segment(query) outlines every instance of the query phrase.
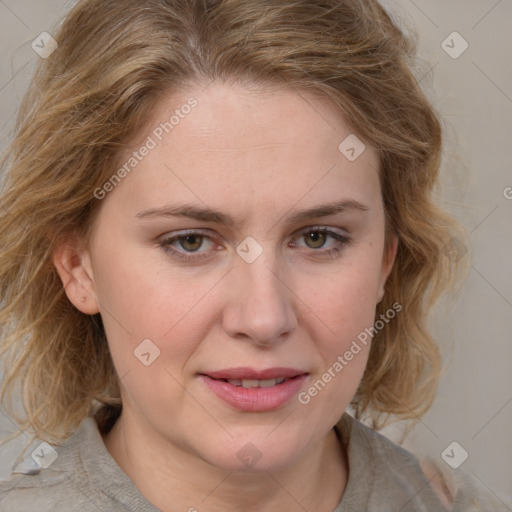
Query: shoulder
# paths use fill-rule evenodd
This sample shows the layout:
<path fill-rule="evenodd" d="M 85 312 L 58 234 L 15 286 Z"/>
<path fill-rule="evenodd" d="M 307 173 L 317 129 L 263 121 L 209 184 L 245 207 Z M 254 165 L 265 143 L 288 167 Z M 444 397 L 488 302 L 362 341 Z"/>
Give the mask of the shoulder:
<path fill-rule="evenodd" d="M 26 512 L 34 510 L 41 512 L 97 512 L 98 508 L 94 504 L 73 480 L 65 474 L 53 475 L 49 478 L 42 478 L 38 475 L 14 475 L 8 481 L 0 482 L 0 512 Z M 48 470 L 43 470 L 45 474 Z"/>
<path fill-rule="evenodd" d="M 448 501 L 449 505 L 448 510 L 455 512 L 510 512 L 512 509 L 512 498 L 508 498 L 508 504 L 504 502 L 494 494 L 478 479 L 469 472 L 461 468 L 452 469 L 444 463 L 436 461 L 430 457 L 424 457 L 419 461 L 426 477 L 438 494 L 444 498 L 441 499 Z"/>
<path fill-rule="evenodd" d="M 429 458 L 424 458 L 420 460 L 420 466 L 431 486 L 437 494 L 444 506 L 449 510 L 453 506 L 454 496 L 456 492 L 455 486 L 442 473 L 435 463 Z"/>
<path fill-rule="evenodd" d="M 52 447 L 44 443 L 39 445 L 34 452 L 34 461 L 30 454 L 26 457 L 24 463 L 17 467 L 8 480 L 0 481 L 0 512 L 26 512 L 34 510 L 41 512 L 95 512 L 102 510 L 126 511 L 127 509 L 109 499 L 95 480 L 100 479 L 102 460 L 105 449 L 93 418 L 86 418 L 72 437 L 60 446 Z M 96 476 L 92 475 L 89 466 L 92 460 L 100 470 Z M 36 457 L 40 457 L 36 464 Z"/>
<path fill-rule="evenodd" d="M 498 512 L 510 510 L 467 473 L 460 469 L 443 468 L 444 460 L 437 463 L 431 458 L 421 460 L 415 455 L 347 414 L 346 413 L 336 427 L 345 439 L 349 461 L 349 480 L 347 486 L 355 479 L 359 502 L 364 501 L 367 511 L 381 511 L 386 507 L 392 509 L 396 508 L 404 512 L 417 512 L 429 510 L 461 512 Z"/>

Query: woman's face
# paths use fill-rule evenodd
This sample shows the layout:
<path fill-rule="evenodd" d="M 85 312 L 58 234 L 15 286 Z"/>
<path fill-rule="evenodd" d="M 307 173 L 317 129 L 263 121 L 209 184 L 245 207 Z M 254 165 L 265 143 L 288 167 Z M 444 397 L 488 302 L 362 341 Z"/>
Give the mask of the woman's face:
<path fill-rule="evenodd" d="M 97 194 L 102 205 L 93 228 L 91 243 L 72 272 L 84 298 L 67 286 L 68 296 L 85 313 L 100 311 L 122 390 L 123 416 L 154 440 L 163 441 L 216 466 L 231 470 L 244 469 L 267 470 L 287 467 L 327 435 L 354 396 L 366 365 L 371 340 L 364 331 L 373 326 L 375 311 L 394 257 L 395 243 L 385 250 L 385 226 L 376 152 L 363 147 L 327 101 L 292 89 L 268 93 L 215 84 L 167 97 L 137 144 L 121 158 L 121 172 Z"/>

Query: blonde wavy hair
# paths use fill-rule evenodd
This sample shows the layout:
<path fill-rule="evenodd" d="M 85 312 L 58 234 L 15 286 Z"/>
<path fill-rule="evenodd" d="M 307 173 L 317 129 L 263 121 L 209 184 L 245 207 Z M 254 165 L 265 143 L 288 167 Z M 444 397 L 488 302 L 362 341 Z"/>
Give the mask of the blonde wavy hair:
<path fill-rule="evenodd" d="M 378 318 L 398 302 L 404 309 L 375 336 L 365 373 L 352 403 L 358 419 L 367 413 L 377 427 L 383 417 L 419 418 L 432 403 L 442 367 L 439 350 L 427 326 L 427 313 L 443 291 L 454 283 L 459 266 L 444 254 L 447 241 L 461 237 L 456 223 L 435 203 L 441 157 L 442 131 L 440 120 L 414 75 L 415 41 L 399 28 L 381 5 L 373 0 L 144 0 L 82 0 L 69 12 L 55 36 L 60 46 L 49 58 L 40 61 L 19 112 L 13 140 L 1 162 L 3 177 L 0 205 L 0 353 L 4 363 L 4 378 L 0 393 L 4 408 L 20 425 L 44 440 L 59 443 L 72 434 L 85 415 L 95 414 L 101 429 L 109 429 L 122 408 L 117 377 L 99 315 L 86 316 L 71 305 L 51 259 L 57 246 L 69 233 L 80 233 L 85 243 L 100 203 L 93 195 L 112 175 L 117 156 L 135 138 L 164 94 L 217 80 L 245 85 L 291 87 L 325 96 L 354 131 L 380 154 L 380 174 L 388 231 L 399 236 L 397 259 L 376 312 Z M 24 414 L 17 415 L 11 397 L 21 393 Z"/>

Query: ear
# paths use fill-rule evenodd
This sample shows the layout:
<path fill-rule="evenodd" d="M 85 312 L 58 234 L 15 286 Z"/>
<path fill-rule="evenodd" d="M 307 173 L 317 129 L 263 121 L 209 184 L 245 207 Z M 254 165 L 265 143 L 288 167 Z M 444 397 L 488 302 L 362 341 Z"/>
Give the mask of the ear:
<path fill-rule="evenodd" d="M 58 244 L 53 256 L 53 263 L 61 279 L 67 296 L 71 303 L 80 311 L 86 314 L 91 315 L 98 313 L 99 309 L 94 286 L 94 278 L 91 265 L 90 256 L 87 250 L 83 248 L 77 236 L 70 236 Z"/>
<path fill-rule="evenodd" d="M 398 237 L 393 234 L 388 236 L 383 253 L 383 258 L 382 262 L 378 293 L 377 302 L 381 302 L 383 298 L 385 291 L 385 284 L 393 267 L 395 260 L 397 252 L 398 244 Z"/>

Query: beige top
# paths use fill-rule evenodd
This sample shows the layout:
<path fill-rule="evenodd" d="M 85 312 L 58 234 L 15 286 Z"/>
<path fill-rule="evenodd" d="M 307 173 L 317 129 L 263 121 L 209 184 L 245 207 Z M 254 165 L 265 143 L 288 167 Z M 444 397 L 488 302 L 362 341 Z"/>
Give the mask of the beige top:
<path fill-rule="evenodd" d="M 25 462 L 24 469 L 18 469 L 7 482 L 0 482 L 0 512 L 122 512 L 159 512 L 140 493 L 133 483 L 117 464 L 106 449 L 94 419 L 89 417 L 82 422 L 75 434 L 61 446 L 56 448 L 59 457 L 47 468 L 42 470 L 37 464 L 31 469 Z M 347 449 L 349 470 L 349 475 L 345 491 L 340 503 L 334 512 L 442 512 L 446 510 L 424 474 L 415 456 L 345 413 L 337 426 L 337 431 Z M 445 475 L 447 485 L 455 497 L 454 512 L 508 512 L 512 511 L 467 473 L 460 469 L 453 471 L 447 466 L 440 468 Z"/>

